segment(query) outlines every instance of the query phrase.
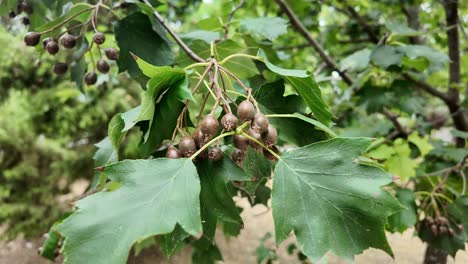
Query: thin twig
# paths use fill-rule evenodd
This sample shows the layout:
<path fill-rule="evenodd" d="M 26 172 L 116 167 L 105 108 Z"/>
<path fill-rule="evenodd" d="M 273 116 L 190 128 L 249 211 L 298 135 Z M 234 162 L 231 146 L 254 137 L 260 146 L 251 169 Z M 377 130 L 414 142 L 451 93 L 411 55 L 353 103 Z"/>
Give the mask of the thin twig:
<path fill-rule="evenodd" d="M 172 37 L 188 56 L 195 61 L 199 62 L 203 62 L 206 60 L 204 60 L 200 57 L 184 43 L 180 37 L 168 26 L 164 19 L 152 6 L 149 2 L 148 0 L 143 0 L 144 3 L 148 6 L 152 8 L 154 17 L 164 28 Z"/>
<path fill-rule="evenodd" d="M 245 0 L 241 0 L 238 5 L 233 8 L 228 17 L 227 22 L 224 26 L 224 39 L 227 39 L 228 37 L 228 35 L 229 27 L 231 23 L 235 13 L 245 4 Z"/>
<path fill-rule="evenodd" d="M 403 136 L 407 136 L 408 134 L 408 132 L 398 120 L 399 116 L 386 108 L 384 108 L 382 112 L 385 117 L 391 121 L 396 130 L 397 131 Z"/>

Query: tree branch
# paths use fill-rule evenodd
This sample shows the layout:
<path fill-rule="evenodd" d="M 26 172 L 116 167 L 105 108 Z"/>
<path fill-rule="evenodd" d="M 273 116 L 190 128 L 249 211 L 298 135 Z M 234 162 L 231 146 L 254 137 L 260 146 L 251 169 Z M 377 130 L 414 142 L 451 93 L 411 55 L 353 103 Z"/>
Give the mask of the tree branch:
<path fill-rule="evenodd" d="M 446 16 L 446 21 L 448 49 L 448 55 L 450 60 L 449 69 L 449 84 L 448 82 L 449 89 L 447 93 L 448 100 L 447 104 L 452 115 L 452 119 L 456 128 L 462 131 L 468 131 L 468 119 L 466 111 L 459 105 L 459 91 L 457 87 L 461 84 L 460 61 L 459 36 L 458 27 L 458 0 L 444 0 L 444 8 Z M 466 141 L 461 138 L 457 138 L 457 147 L 464 147 Z"/>
<path fill-rule="evenodd" d="M 331 57 L 326 54 L 324 50 L 321 46 L 313 37 L 299 20 L 293 10 L 286 4 L 284 0 L 275 0 L 278 5 L 283 12 L 287 15 L 292 25 L 309 43 L 316 51 L 324 62 L 326 63 L 329 68 L 337 72 L 348 85 L 352 85 L 354 82 L 352 78 L 345 72 L 340 70 L 335 61 Z"/>
<path fill-rule="evenodd" d="M 400 135 L 405 137 L 408 136 L 408 132 L 398 120 L 398 115 L 392 112 L 386 108 L 384 108 L 382 112 L 382 113 L 386 118 L 390 120 L 398 133 Z"/>
<path fill-rule="evenodd" d="M 148 6 L 152 8 L 153 12 L 153 16 L 164 28 L 172 37 L 174 39 L 181 49 L 183 49 L 186 54 L 192 59 L 195 61 L 200 62 L 204 62 L 205 60 L 200 57 L 183 42 L 180 38 L 166 23 L 164 19 L 152 6 L 149 2 L 148 0 L 143 0 L 144 3 Z"/>
<path fill-rule="evenodd" d="M 241 0 L 238 5 L 233 8 L 228 17 L 226 25 L 224 25 L 224 39 L 227 39 L 228 37 L 229 27 L 233 18 L 235 13 L 245 4 L 245 0 Z"/>
<path fill-rule="evenodd" d="M 433 87 L 427 83 L 421 80 L 419 80 L 412 76 L 411 74 L 407 73 L 402 73 L 402 75 L 406 80 L 410 81 L 415 84 L 418 88 L 434 96 L 439 98 L 445 102 L 447 103 L 449 99 L 448 98 L 447 94 L 444 93 Z"/>
<path fill-rule="evenodd" d="M 366 22 L 366 20 L 357 13 L 354 8 L 347 3 L 347 0 L 338 0 L 338 2 L 343 3 L 345 6 L 346 10 L 352 18 L 354 18 L 358 23 L 364 30 L 368 35 L 371 41 L 375 43 L 376 43 L 380 40 L 379 39 L 372 29 L 370 25 Z"/>

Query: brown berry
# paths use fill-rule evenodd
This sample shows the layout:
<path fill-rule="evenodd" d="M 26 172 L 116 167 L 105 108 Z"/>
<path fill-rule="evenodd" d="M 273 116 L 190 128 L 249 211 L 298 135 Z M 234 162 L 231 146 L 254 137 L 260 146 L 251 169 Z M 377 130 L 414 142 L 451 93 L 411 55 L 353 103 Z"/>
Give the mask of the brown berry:
<path fill-rule="evenodd" d="M 241 165 L 245 157 L 245 153 L 243 151 L 236 148 L 237 149 L 234 149 L 231 155 L 232 160 L 235 162 L 239 165 Z"/>
<path fill-rule="evenodd" d="M 439 228 L 440 234 L 447 234 L 448 232 L 448 230 L 446 226 L 440 226 Z"/>
<path fill-rule="evenodd" d="M 105 50 L 105 54 L 108 59 L 111 60 L 115 61 L 119 59 L 119 51 L 117 49 L 113 48 L 108 48 Z"/>
<path fill-rule="evenodd" d="M 457 224 L 457 228 L 461 231 L 464 231 L 464 226 L 461 224 Z"/>
<path fill-rule="evenodd" d="M 35 46 L 39 43 L 41 36 L 41 34 L 36 32 L 29 32 L 25 35 L 24 40 L 25 44 L 28 46 Z"/>
<path fill-rule="evenodd" d="M 15 18 L 16 17 L 16 13 L 12 10 L 10 10 L 9 13 L 9 18 Z"/>
<path fill-rule="evenodd" d="M 88 85 L 94 85 L 97 81 L 97 74 L 93 71 L 89 72 L 85 75 L 85 83 Z"/>
<path fill-rule="evenodd" d="M 448 228 L 448 232 L 450 236 L 454 236 L 455 235 L 455 231 L 451 228 Z"/>
<path fill-rule="evenodd" d="M 23 2 L 25 1 L 21 2 L 19 6 L 19 10 L 22 12 L 24 12 L 28 14 L 32 14 L 33 12 L 33 11 L 32 7 L 25 2 Z"/>
<path fill-rule="evenodd" d="M 46 38 L 42 41 L 43 48 L 46 49 L 47 44 L 52 41 L 54 41 L 54 39 L 50 37 Z"/>
<path fill-rule="evenodd" d="M 258 113 L 256 114 L 255 114 L 251 127 L 255 132 L 261 134 L 267 131 L 268 129 L 269 121 L 267 117 L 263 114 L 262 113 Z"/>
<path fill-rule="evenodd" d="M 181 152 L 185 157 L 189 157 L 196 152 L 196 144 L 193 138 L 189 136 L 183 136 L 180 140 L 179 145 L 179 149 Z"/>
<path fill-rule="evenodd" d="M 237 115 L 239 119 L 243 121 L 247 121 L 252 120 L 255 114 L 255 109 L 252 103 L 248 100 L 243 100 L 239 105 L 237 111 Z"/>
<path fill-rule="evenodd" d="M 104 33 L 100 32 L 96 32 L 93 36 L 93 41 L 98 45 L 100 45 L 104 43 L 105 41 L 105 37 Z"/>
<path fill-rule="evenodd" d="M 204 136 L 200 129 L 196 129 L 193 135 L 193 137 L 195 141 L 198 148 L 201 148 L 205 143 Z"/>
<path fill-rule="evenodd" d="M 248 138 L 242 135 L 237 135 L 237 134 L 233 136 L 233 142 L 235 147 L 241 150 L 247 150 L 249 143 L 249 142 Z"/>
<path fill-rule="evenodd" d="M 218 147 L 212 147 L 208 153 L 208 155 L 209 159 L 217 161 L 222 159 L 223 157 L 223 151 Z"/>
<path fill-rule="evenodd" d="M 276 144 L 278 139 L 278 135 L 277 130 L 275 127 L 270 124 L 269 123 L 267 130 L 267 131 L 262 134 L 262 141 L 269 147 L 270 147 Z"/>
<path fill-rule="evenodd" d="M 448 224 L 448 220 L 444 217 L 438 217 L 437 219 L 436 217 L 436 222 L 440 224 L 441 225 L 446 225 Z"/>
<path fill-rule="evenodd" d="M 180 152 L 176 147 L 172 146 L 168 148 L 166 153 L 166 157 L 172 159 L 177 159 L 181 157 L 181 153 Z"/>
<path fill-rule="evenodd" d="M 21 20 L 22 24 L 25 25 L 25 26 L 30 25 L 30 19 L 27 17 L 23 17 Z"/>
<path fill-rule="evenodd" d="M 434 224 L 435 223 L 433 218 L 429 216 L 425 219 L 425 222 L 430 225 Z"/>
<path fill-rule="evenodd" d="M 248 135 L 257 140 L 257 141 L 261 141 L 261 135 L 257 133 L 251 129 L 248 130 Z M 252 148 L 258 151 L 262 149 L 261 145 L 256 142 L 252 140 L 249 140 L 249 143 Z"/>
<path fill-rule="evenodd" d="M 69 66 L 65 63 L 56 63 L 53 67 L 53 72 L 58 75 L 62 75 L 67 71 L 68 67 Z"/>
<path fill-rule="evenodd" d="M 231 113 L 227 113 L 222 117 L 221 122 L 222 125 L 226 131 L 232 131 L 236 129 L 238 125 L 238 119 L 235 115 Z"/>
<path fill-rule="evenodd" d="M 59 52 L 59 46 L 57 42 L 55 41 L 49 41 L 46 45 L 46 49 L 49 54 L 54 55 Z"/>
<path fill-rule="evenodd" d="M 217 119 L 211 114 L 207 114 L 209 115 L 205 116 L 201 123 L 200 128 L 201 131 L 206 138 L 210 138 L 215 135 L 218 131 L 219 127 L 219 123 Z"/>
<path fill-rule="evenodd" d="M 60 40 L 61 44 L 64 48 L 69 49 L 74 48 L 76 45 L 76 37 L 68 33 L 63 36 L 62 36 Z"/>
<path fill-rule="evenodd" d="M 104 60 L 103 59 L 99 59 L 96 65 L 97 70 L 100 72 L 105 74 L 109 72 L 110 68 L 109 64 Z"/>
<path fill-rule="evenodd" d="M 277 160 L 276 156 L 274 156 L 271 152 L 266 149 L 263 149 L 263 153 L 265 158 L 273 161 Z M 278 149 L 276 147 L 272 147 L 271 150 L 276 153 L 278 153 Z"/>
<path fill-rule="evenodd" d="M 437 236 L 438 234 L 438 229 L 436 224 L 432 224 L 430 227 L 432 233 Z"/>

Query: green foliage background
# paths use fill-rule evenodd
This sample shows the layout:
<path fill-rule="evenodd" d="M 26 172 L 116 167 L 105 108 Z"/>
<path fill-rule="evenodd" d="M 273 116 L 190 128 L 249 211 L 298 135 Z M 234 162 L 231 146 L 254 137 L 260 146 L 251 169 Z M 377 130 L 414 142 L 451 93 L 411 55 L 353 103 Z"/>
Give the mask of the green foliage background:
<path fill-rule="evenodd" d="M 64 78 L 56 77 L 51 73 L 52 61 L 46 56 L 40 57 L 39 53 L 24 46 L 21 36 L 14 36 L 0 26 L 0 45 L 3 49 L 0 53 L 0 114 L 0 224 L 6 224 L 8 228 L 4 236 L 11 238 L 20 233 L 30 236 L 35 236 L 41 232 L 45 232 L 50 226 L 63 212 L 71 209 L 70 204 L 58 204 L 57 196 L 69 193 L 69 184 L 78 178 L 92 179 L 94 163 L 91 158 L 95 150 L 94 144 L 107 135 L 107 123 L 115 113 L 129 109 L 139 100 L 138 86 L 124 78 L 120 80 L 120 87 L 109 84 L 88 88 L 86 97 L 77 89 L 76 84 Z M 132 149 L 126 152 L 131 155 Z"/>

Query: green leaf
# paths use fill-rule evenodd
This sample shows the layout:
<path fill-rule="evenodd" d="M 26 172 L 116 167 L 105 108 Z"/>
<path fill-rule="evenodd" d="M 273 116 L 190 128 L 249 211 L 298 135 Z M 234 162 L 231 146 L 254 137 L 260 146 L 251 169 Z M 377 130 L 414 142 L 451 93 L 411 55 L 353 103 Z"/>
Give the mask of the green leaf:
<path fill-rule="evenodd" d="M 216 245 L 210 245 L 206 247 L 198 247 L 194 246 L 193 248 L 192 257 L 192 264 L 214 264 L 223 259 L 221 253 L 219 249 Z"/>
<path fill-rule="evenodd" d="M 151 160 L 128 160 L 106 166 L 105 172 L 111 180 L 122 183 L 119 189 L 109 192 L 100 192 L 87 197 L 76 204 L 79 209 L 58 226 L 59 231 L 65 238 L 64 248 L 65 258 L 65 263 L 82 263 L 83 259 L 90 263 L 126 263 L 129 251 L 133 244 L 150 236 L 169 233 L 174 229 L 177 223 L 189 234 L 195 236 L 199 235 L 202 230 L 199 201 L 200 185 L 196 169 L 190 159 L 168 159 L 163 158 Z M 100 250 L 104 244 L 106 249 L 113 250 L 111 255 L 108 250 Z"/>
<path fill-rule="evenodd" d="M 370 60 L 371 52 L 373 52 L 369 49 L 366 48 L 361 50 L 357 51 L 343 59 L 340 63 L 340 67 L 342 71 L 358 71 L 363 70 L 368 67 Z"/>
<path fill-rule="evenodd" d="M 186 33 L 178 35 L 184 40 L 202 40 L 209 44 L 214 41 L 220 39 L 221 37 L 219 32 L 208 31 L 204 30 L 196 30 Z"/>
<path fill-rule="evenodd" d="M 138 66 L 147 77 L 151 78 L 147 84 L 147 89 L 142 98 L 141 111 L 135 122 L 144 121 L 149 121 L 149 126 L 151 128 L 154 117 L 157 98 L 168 89 L 177 89 L 178 91 L 176 94 L 178 100 L 184 101 L 187 99 L 194 100 L 186 82 L 186 75 L 184 70 L 166 66 L 160 67 L 152 65 L 140 58 L 134 56 Z M 144 140 L 146 141 L 151 133 L 149 129 L 144 135 Z"/>
<path fill-rule="evenodd" d="M 407 36 L 417 36 L 422 34 L 422 32 L 419 32 L 413 29 L 402 23 L 401 23 L 393 21 L 385 23 L 385 25 L 389 31 L 390 30 L 394 35 Z"/>
<path fill-rule="evenodd" d="M 410 157 L 411 153 L 411 149 L 407 142 L 406 142 L 401 139 L 394 140 L 393 148 L 396 153 L 386 160 L 385 165 L 389 172 L 394 175 L 399 176 L 402 181 L 404 182 L 411 178 L 416 176 L 416 169 L 419 164 L 418 160 L 413 159 Z"/>
<path fill-rule="evenodd" d="M 145 77 L 135 62 L 130 53 L 131 52 L 151 64 L 160 66 L 172 64 L 174 60 L 169 44 L 165 41 L 163 37 L 153 30 L 153 27 L 147 16 L 141 13 L 134 13 L 115 23 L 114 30 L 117 43 L 120 49 L 120 57 L 118 61 L 119 68 L 119 72 L 128 71 L 131 77 L 143 84 L 147 81 L 147 77 Z"/>
<path fill-rule="evenodd" d="M 189 234 L 183 230 L 184 229 L 178 225 L 177 224 L 175 228 L 171 233 L 161 236 L 159 245 L 160 243 L 161 250 L 165 256 L 169 257 L 171 256 L 176 252 L 183 247 L 185 239 L 189 237 Z"/>
<path fill-rule="evenodd" d="M 236 206 L 232 198 L 234 195 L 229 192 L 230 184 L 220 175 L 229 171 L 224 170 L 220 163 L 214 163 L 209 160 L 202 160 L 197 163 L 198 174 L 200 175 L 201 186 L 200 201 L 202 210 L 203 232 L 203 237 L 209 241 L 213 242 L 217 223 L 222 223 L 226 222 L 241 227 L 243 223 L 240 217 L 240 211 Z"/>
<path fill-rule="evenodd" d="M 371 61 L 376 65 L 386 70 L 389 66 L 394 65 L 400 66 L 402 61 L 403 55 L 403 53 L 393 46 L 384 45 L 382 46 L 377 46 L 372 52 L 371 57 Z"/>
<path fill-rule="evenodd" d="M 419 136 L 417 131 L 415 131 L 408 137 L 408 141 L 412 143 L 417 146 L 420 152 L 420 156 L 424 157 L 425 156 L 430 153 L 433 148 L 433 147 L 429 142 L 429 135 L 422 137 Z"/>
<path fill-rule="evenodd" d="M 263 113 L 268 114 L 290 114 L 293 116 L 289 117 L 273 117 L 269 118 L 270 123 L 277 128 L 279 138 L 287 142 L 299 146 L 303 146 L 321 140 L 327 139 L 325 134 L 317 130 L 317 128 L 328 128 L 318 121 L 314 120 L 314 122 L 306 118 L 299 114 L 291 114 L 295 112 L 302 111 L 304 103 L 300 97 L 296 95 L 283 96 L 285 90 L 283 78 L 276 81 L 265 84 L 255 91 L 254 96 L 257 101 L 258 102 Z"/>
<path fill-rule="evenodd" d="M 276 66 L 270 63 L 264 53 L 260 48 L 257 55 L 261 58 L 269 70 L 275 73 L 280 75 L 288 81 L 295 89 L 303 99 L 310 108 L 313 113 L 318 120 L 324 124 L 328 126 L 331 120 L 332 116 L 329 110 L 329 106 L 326 105 L 322 97 L 320 88 L 319 87 L 311 74 L 304 70 L 297 70 L 283 69 Z"/>
<path fill-rule="evenodd" d="M 371 139 L 365 138 L 336 138 L 331 140 L 320 142 L 301 148 L 284 153 L 275 168 L 275 175 L 273 181 L 272 204 L 277 244 L 288 238 L 290 232 L 294 230 L 301 251 L 315 262 L 329 251 L 341 257 L 351 259 L 357 254 L 370 247 L 379 248 L 392 255 L 391 249 L 386 239 L 384 229 L 386 218 L 401 209 L 396 199 L 379 187 L 391 182 L 391 176 L 379 168 L 360 164 L 355 160 L 371 145 Z"/>
<path fill-rule="evenodd" d="M 140 142 L 139 148 L 142 155 L 146 157 L 155 151 L 165 139 L 171 139 L 173 132 L 175 128 L 177 119 L 184 105 L 179 98 L 182 90 L 187 89 L 187 85 L 184 78 L 183 80 L 171 87 L 162 97 L 160 101 L 156 104 L 151 125 L 149 128 L 149 135 L 146 141 Z"/>
<path fill-rule="evenodd" d="M 118 154 L 120 147 L 120 145 L 126 133 L 127 132 L 122 132 L 125 126 L 124 120 L 121 117 L 122 114 L 119 113 L 113 117 L 109 123 L 108 128 L 108 136 L 117 153 L 117 157 L 118 159 Z"/>
<path fill-rule="evenodd" d="M 142 107 L 141 105 L 138 106 L 128 111 L 121 114 L 121 118 L 123 119 L 125 125 L 122 131 L 123 132 L 130 130 L 137 122 L 136 121 L 138 117 L 140 114 Z"/>
<path fill-rule="evenodd" d="M 283 34 L 287 33 L 287 21 L 281 18 L 277 17 L 259 17 L 257 18 L 245 18 L 240 21 L 240 29 L 260 39 L 264 39 L 273 40 L 279 36 Z"/>
<path fill-rule="evenodd" d="M 51 29 L 51 28 L 55 27 L 74 16 L 73 20 L 77 21 L 81 23 L 82 23 L 88 20 L 91 15 L 93 8 L 94 10 L 93 6 L 87 3 L 77 3 L 64 15 L 59 17 L 54 20 L 42 25 L 41 26 L 36 28 L 35 31 L 39 32 Z"/>
<path fill-rule="evenodd" d="M 403 45 L 405 46 L 400 46 L 396 48 L 400 53 L 402 53 L 410 59 L 416 59 L 422 57 L 428 59 L 430 63 L 429 70 L 431 71 L 435 71 L 443 68 L 446 64 L 450 62 L 450 60 L 446 54 L 440 51 L 425 45 Z"/>
<path fill-rule="evenodd" d="M 389 230 L 393 232 L 399 232 L 401 233 L 409 228 L 413 227 L 417 221 L 417 206 L 415 202 L 416 196 L 414 192 L 408 189 L 397 188 L 396 193 L 396 197 L 399 203 L 405 207 L 405 209 L 392 215 L 388 218 L 388 222 Z"/>

